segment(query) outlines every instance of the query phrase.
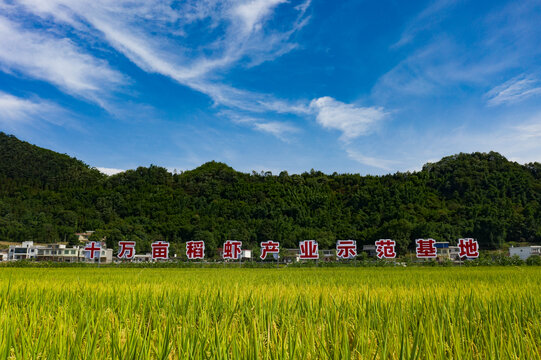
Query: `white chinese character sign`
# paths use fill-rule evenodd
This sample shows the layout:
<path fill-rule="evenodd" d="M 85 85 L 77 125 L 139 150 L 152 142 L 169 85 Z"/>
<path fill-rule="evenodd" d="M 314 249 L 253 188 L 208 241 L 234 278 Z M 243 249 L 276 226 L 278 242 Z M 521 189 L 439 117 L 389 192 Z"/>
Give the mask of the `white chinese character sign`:
<path fill-rule="evenodd" d="M 120 241 L 118 242 L 119 246 L 119 252 L 117 256 L 119 259 L 123 259 L 130 260 L 134 258 L 135 254 L 135 248 L 136 242 L 134 241 Z"/>
<path fill-rule="evenodd" d="M 341 259 L 348 259 L 355 258 L 357 255 L 357 250 L 356 241 L 354 240 L 338 240 L 337 244 L 336 245 L 337 257 Z"/>
<path fill-rule="evenodd" d="M 303 260 L 312 259 L 319 259 L 318 244 L 315 240 L 304 240 L 306 241 L 301 241 L 299 244 L 299 248 L 300 252 L 299 254 L 299 258 Z"/>
<path fill-rule="evenodd" d="M 186 243 L 186 254 L 187 258 L 191 260 L 198 259 L 202 259 L 204 258 L 204 254 L 205 246 L 204 241 L 189 241 L 187 242 Z"/>
<path fill-rule="evenodd" d="M 434 259 L 438 256 L 436 240 L 430 239 L 416 239 L 416 257 L 420 259 Z M 479 245 L 476 239 L 468 238 L 462 238 L 458 240 L 459 258 L 474 259 L 479 258 Z M 378 259 L 393 259 L 397 257 L 395 241 L 390 239 L 380 239 L 375 242 L 376 255 Z M 299 242 L 299 260 L 319 260 L 319 243 L 315 240 L 305 240 Z M 336 244 L 336 258 L 341 259 L 354 259 L 357 255 L 357 242 L 353 240 L 338 240 Z M 242 255 L 242 241 L 228 240 L 223 244 L 222 255 L 223 260 L 239 260 Z M 205 241 L 186 241 L 186 256 L 188 260 L 203 260 L 205 256 Z M 280 249 L 280 242 L 269 240 L 260 243 L 260 260 L 266 260 L 270 254 L 277 260 Z M 169 260 L 169 242 L 158 241 L 151 244 L 152 260 Z M 117 255 L 117 259 L 134 260 L 136 241 L 118 241 L 119 251 Z M 89 242 L 84 248 L 85 256 L 89 259 L 99 258 L 103 245 L 99 242 Z"/>
<path fill-rule="evenodd" d="M 468 238 L 464 239 L 459 239 L 458 246 L 460 250 L 459 255 L 460 258 L 466 257 L 467 258 L 477 258 L 479 257 L 479 253 L 478 242 L 475 240 L 471 238 Z"/>
<path fill-rule="evenodd" d="M 416 248 L 416 254 L 417 258 L 436 258 L 437 256 L 437 250 L 435 246 L 436 241 L 433 239 L 417 239 L 416 242 L 417 247 Z"/>
<path fill-rule="evenodd" d="M 223 256 L 222 254 L 223 259 L 234 260 L 239 260 L 242 251 L 241 246 L 242 248 L 242 242 L 240 241 L 228 240 L 224 243 L 223 248 Z"/>
<path fill-rule="evenodd" d="M 87 257 L 92 260 L 96 257 L 100 258 L 101 244 L 97 242 L 92 241 L 87 244 L 84 249 L 87 253 Z"/>
<path fill-rule="evenodd" d="M 395 249 L 396 243 L 394 240 L 388 239 L 381 239 L 375 242 L 376 250 L 376 255 L 378 259 L 389 258 L 396 258 L 396 253 Z"/>
<path fill-rule="evenodd" d="M 151 244 L 152 254 L 152 259 L 155 260 L 168 260 L 169 243 L 167 242 L 158 241 Z"/>
<path fill-rule="evenodd" d="M 272 254 L 277 255 L 279 254 L 279 242 L 275 242 L 270 240 L 269 241 L 263 242 L 260 243 L 261 248 L 261 252 L 260 259 L 265 260 L 268 254 Z"/>

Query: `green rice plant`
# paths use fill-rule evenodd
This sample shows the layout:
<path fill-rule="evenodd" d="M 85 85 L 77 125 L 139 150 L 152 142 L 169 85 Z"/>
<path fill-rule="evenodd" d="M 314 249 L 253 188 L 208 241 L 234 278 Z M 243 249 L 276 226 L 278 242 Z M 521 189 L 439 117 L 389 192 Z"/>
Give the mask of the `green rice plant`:
<path fill-rule="evenodd" d="M 0 268 L 0 359 L 363 359 L 541 359 L 541 268 L 484 267 L 480 268 L 325 268 L 227 269 L 121 268 Z"/>

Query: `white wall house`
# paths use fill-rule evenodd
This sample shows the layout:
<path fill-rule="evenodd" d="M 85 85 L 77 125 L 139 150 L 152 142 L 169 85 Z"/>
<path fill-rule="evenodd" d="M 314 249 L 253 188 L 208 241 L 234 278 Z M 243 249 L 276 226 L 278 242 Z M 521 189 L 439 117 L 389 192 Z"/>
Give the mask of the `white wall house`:
<path fill-rule="evenodd" d="M 41 246 L 34 245 L 33 241 L 26 241 L 19 245 L 10 245 L 8 251 L 8 260 L 28 260 L 36 258 L 38 248 L 41 248 Z"/>
<path fill-rule="evenodd" d="M 437 251 L 437 257 L 440 258 L 444 258 L 449 259 L 450 257 L 449 246 L 449 242 L 436 242 L 434 245 Z"/>
<path fill-rule="evenodd" d="M 33 241 L 27 241 L 19 245 L 10 245 L 7 253 L 8 259 L 13 261 L 24 260 L 50 261 L 67 262 L 90 262 L 111 263 L 113 256 L 113 249 L 108 249 L 103 245 L 98 259 L 97 253 L 95 259 L 89 259 L 88 252 L 84 250 L 84 246 L 80 246 L 68 247 L 64 244 L 34 245 Z"/>
<path fill-rule="evenodd" d="M 459 257 L 460 252 L 460 248 L 457 246 L 449 246 L 449 258 L 452 260 L 457 261 L 455 260 L 460 260 L 460 255 Z"/>
<path fill-rule="evenodd" d="M 145 254 L 135 254 L 133 260 L 132 258 L 131 262 L 148 262 L 152 261 L 152 257 L 151 253 L 147 253 Z"/>
<path fill-rule="evenodd" d="M 529 258 L 530 256 L 535 255 L 541 256 L 541 246 L 527 246 L 525 247 L 513 247 L 509 248 L 509 255 L 511 256 L 518 255 L 520 259 L 525 260 Z"/>
<path fill-rule="evenodd" d="M 65 245 L 61 244 L 55 244 L 42 247 L 37 250 L 36 260 L 43 261 L 75 262 L 79 261 L 78 260 L 78 255 L 79 251 L 77 247 L 69 248 Z"/>

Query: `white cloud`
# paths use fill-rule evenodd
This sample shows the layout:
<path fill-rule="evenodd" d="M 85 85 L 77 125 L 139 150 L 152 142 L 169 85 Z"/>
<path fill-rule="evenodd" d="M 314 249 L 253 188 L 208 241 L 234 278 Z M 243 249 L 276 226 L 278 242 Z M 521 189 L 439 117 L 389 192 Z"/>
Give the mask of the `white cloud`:
<path fill-rule="evenodd" d="M 541 81 L 533 76 L 520 75 L 490 90 L 486 95 L 488 98 L 487 105 L 495 106 L 505 104 L 510 104 L 518 102 L 530 97 L 541 94 Z"/>
<path fill-rule="evenodd" d="M 514 129 L 517 133 L 518 137 L 516 138 L 522 141 L 523 140 L 539 140 L 541 144 L 541 115 L 538 122 L 528 123 L 524 124 L 514 127 Z"/>
<path fill-rule="evenodd" d="M 245 31 L 249 32 L 253 31 L 256 26 L 260 27 L 262 19 L 269 15 L 273 8 L 279 4 L 286 2 L 286 0 L 253 0 L 238 4 L 238 6 L 234 7 L 232 11 L 235 15 L 239 17 L 243 23 L 245 28 Z"/>
<path fill-rule="evenodd" d="M 252 66 L 275 58 L 297 47 L 291 37 L 307 24 L 309 0 L 293 6 L 286 0 L 189 0 L 180 4 L 151 0 L 145 2 L 96 0 L 91 2 L 80 0 L 19 0 L 12 3 L 12 12 L 29 13 L 42 18 L 44 23 L 54 28 L 55 35 L 51 32 L 25 30 L 13 23 L 5 21 L 9 33 L 19 36 L 21 45 L 16 51 L 19 55 L 10 59 L 10 66 L 30 76 L 49 81 L 66 91 L 93 98 L 102 87 L 120 85 L 125 79 L 105 62 L 83 52 L 72 41 L 57 34 L 68 34 L 66 29 L 71 28 L 81 37 L 107 43 L 145 71 L 166 76 L 185 86 L 207 95 L 218 105 L 251 118 L 250 125 L 253 129 L 271 134 L 287 142 L 288 136 L 299 131 L 297 127 L 284 122 L 264 119 L 263 113 L 293 114 L 303 116 L 315 116 L 318 123 L 328 129 L 336 129 L 342 132 L 341 140 L 347 142 L 362 135 L 368 135 L 387 114 L 380 107 L 364 107 L 340 102 L 330 97 L 322 97 L 311 101 L 293 101 L 277 99 L 272 95 L 236 88 L 222 81 L 225 71 L 235 66 Z M 278 8 L 289 11 L 291 21 L 276 28 L 266 26 Z M 111 102 L 102 101 L 100 105 L 112 113 L 119 112 Z M 23 54 L 39 54 L 27 63 L 18 60 Z"/>
<path fill-rule="evenodd" d="M 346 152 L 349 157 L 357 162 L 361 164 L 380 169 L 387 171 L 390 171 L 397 163 L 394 161 L 378 158 L 368 156 L 364 155 L 357 151 L 351 149 L 347 149 Z"/>
<path fill-rule="evenodd" d="M 289 124 L 280 122 L 260 122 L 254 124 L 254 128 L 259 131 L 269 133 L 284 141 L 288 141 L 287 134 L 297 133 L 299 129 Z"/>
<path fill-rule="evenodd" d="M 451 38 L 446 35 L 440 35 L 434 41 L 415 50 L 393 68 L 379 78 L 372 91 L 380 99 L 396 99 L 400 95 L 420 97 L 444 93 L 450 89 L 461 91 L 460 85 L 474 86 L 485 85 L 489 83 L 491 78 L 512 66 L 516 59 L 513 57 L 493 56 L 490 49 L 486 49 L 481 54 L 474 51 L 466 51 Z"/>
<path fill-rule="evenodd" d="M 96 167 L 96 169 L 104 174 L 109 175 L 114 175 L 126 171 L 122 169 L 110 168 L 100 167 Z"/>
<path fill-rule="evenodd" d="M 97 102 L 101 101 L 98 94 L 105 88 L 115 87 L 123 83 L 125 79 L 121 74 L 110 68 L 106 62 L 95 58 L 81 51 L 71 40 L 54 35 L 43 29 L 39 32 L 27 30 L 9 20 L 4 17 L 0 16 L 0 36 L 2 43 L 0 47 L 0 68 L 5 71 L 18 73 L 52 83 L 65 91 Z"/>
<path fill-rule="evenodd" d="M 387 113 L 381 107 L 364 107 L 343 103 L 330 97 L 323 97 L 312 100 L 310 106 L 316 114 L 316 119 L 319 124 L 325 128 L 332 129 L 336 129 L 342 131 L 341 140 L 347 142 L 362 135 L 366 135 L 372 132 L 377 124 L 386 117 Z"/>
<path fill-rule="evenodd" d="M 425 31 L 429 31 L 436 25 L 442 22 L 446 18 L 446 14 L 442 12 L 449 9 L 459 1 L 455 0 L 437 0 L 432 2 L 409 23 L 407 25 L 401 36 L 399 41 L 392 45 L 392 47 L 400 47 L 410 43 L 421 33 Z"/>
<path fill-rule="evenodd" d="M 509 2 L 503 6 L 495 3 L 489 7 L 490 11 L 472 12 L 473 20 L 459 31 L 448 31 L 446 24 L 440 26 L 443 20 L 449 18 L 452 23 L 463 18 L 464 11 L 470 11 L 473 3 L 459 0 L 435 0 L 408 25 L 395 47 L 410 44 L 401 50 L 406 52 L 406 56 L 395 67 L 379 78 L 372 91 L 379 101 L 388 100 L 392 101 L 403 100 L 399 95 L 422 97 L 453 93 L 454 94 L 469 92 L 473 89 L 491 87 L 504 76 L 508 76 L 509 72 L 516 74 L 517 69 L 538 69 L 538 58 L 541 53 L 539 26 L 541 19 L 540 5 L 538 1 Z M 476 34 L 472 37 L 463 37 L 467 33 Z M 497 97 L 496 102 L 507 99 Z M 465 5 L 463 10 L 455 5 Z M 425 32 L 427 36 L 418 36 Z"/>
<path fill-rule="evenodd" d="M 434 133 L 429 132 L 413 134 L 411 138 L 422 139 L 422 146 L 415 146 L 415 142 L 406 145 L 402 144 L 394 148 L 394 157 L 401 152 L 406 156 L 399 156 L 400 164 L 404 170 L 420 167 L 427 162 L 435 162 L 445 156 L 462 152 L 467 153 L 497 151 L 509 160 L 521 163 L 536 162 L 541 162 L 541 112 L 527 116 L 518 116 L 510 111 L 498 125 L 476 129 L 461 127 L 451 130 Z"/>
<path fill-rule="evenodd" d="M 238 112 L 228 111 L 221 111 L 218 115 L 228 117 L 232 121 L 237 124 L 249 126 L 253 127 L 255 130 L 271 134 L 283 141 L 289 142 L 288 135 L 296 133 L 300 131 L 300 129 L 290 124 L 284 122 L 274 121 L 266 121 L 262 119 L 243 114 L 239 114 Z"/>
<path fill-rule="evenodd" d="M 120 0 L 112 3 L 107 0 L 86 1 L 78 0 L 19 0 L 26 10 L 46 19 L 52 19 L 79 29 L 89 26 L 112 46 L 145 71 L 161 74 L 195 90 L 210 96 L 216 104 L 252 111 L 274 111 L 271 106 L 275 101 L 273 97 L 231 87 L 218 81 L 221 71 L 242 63 L 242 59 L 248 59 L 252 65 L 275 58 L 296 47 L 290 40 L 292 34 L 304 26 L 306 19 L 305 14 L 309 1 L 291 9 L 298 14 L 294 21 L 280 30 L 274 30 L 263 26 L 272 16 L 274 8 L 286 0 L 247 0 L 242 2 L 225 0 L 190 0 L 180 4 L 163 2 L 156 0 L 135 3 L 130 0 Z M 196 37 L 198 46 L 192 45 Z M 210 39 L 205 43 L 201 43 L 201 39 Z M 294 104 L 291 111 L 297 110 Z M 287 109 L 288 102 L 283 103 Z"/>
<path fill-rule="evenodd" d="M 67 118 L 67 111 L 55 104 L 38 98 L 32 99 L 26 99 L 14 96 L 0 91 L 0 124 L 13 128 L 20 124 L 34 124 L 38 121 L 45 121 L 57 125 L 63 124 Z"/>

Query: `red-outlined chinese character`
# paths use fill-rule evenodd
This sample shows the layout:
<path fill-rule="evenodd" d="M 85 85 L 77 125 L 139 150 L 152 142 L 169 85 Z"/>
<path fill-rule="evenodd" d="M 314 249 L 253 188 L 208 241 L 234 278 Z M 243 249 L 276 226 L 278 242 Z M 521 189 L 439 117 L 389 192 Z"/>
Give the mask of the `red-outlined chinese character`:
<path fill-rule="evenodd" d="M 223 256 L 222 254 L 223 259 L 227 259 L 238 260 L 242 251 L 241 246 L 242 246 L 242 242 L 240 241 L 228 240 L 224 243 L 223 250 Z"/>
<path fill-rule="evenodd" d="M 101 244 L 98 242 L 91 242 L 83 249 L 88 252 L 88 257 L 93 260 L 96 256 L 95 254 L 96 252 L 98 253 L 98 257 L 100 257 Z"/>
<path fill-rule="evenodd" d="M 166 260 L 168 259 L 169 243 L 167 242 L 158 241 L 151 244 L 152 252 L 152 258 L 153 260 L 162 259 Z"/>
<path fill-rule="evenodd" d="M 299 258 L 302 259 L 319 259 L 318 247 L 318 243 L 314 240 L 304 240 L 306 241 L 302 241 L 299 243 L 300 251 Z"/>
<path fill-rule="evenodd" d="M 135 248 L 136 242 L 134 241 L 119 241 L 118 243 L 120 248 L 117 257 L 120 259 L 124 258 L 125 259 L 133 259 L 135 255 Z"/>
<path fill-rule="evenodd" d="M 188 259 L 203 259 L 204 257 L 204 253 L 205 245 L 204 241 L 189 241 L 187 242 L 186 243 L 186 254 Z"/>
<path fill-rule="evenodd" d="M 356 241 L 354 240 L 338 240 L 336 245 L 337 255 L 338 258 L 347 259 L 353 258 L 357 256 L 357 250 Z"/>
<path fill-rule="evenodd" d="M 265 260 L 267 256 L 267 254 L 278 254 L 279 252 L 279 242 L 275 242 L 271 240 L 268 240 L 270 241 L 260 243 L 261 248 L 261 252 L 260 259 Z"/>
<path fill-rule="evenodd" d="M 437 250 L 435 246 L 433 245 L 437 242 L 433 239 L 417 239 L 416 242 L 417 245 L 416 250 L 416 257 L 419 258 L 436 258 L 437 256 Z"/>
<path fill-rule="evenodd" d="M 376 248 L 376 254 L 379 259 L 386 258 L 396 258 L 396 254 L 395 249 L 396 243 L 394 240 L 388 239 L 381 239 L 375 242 Z"/>
<path fill-rule="evenodd" d="M 458 245 L 460 250 L 459 257 L 476 258 L 480 257 L 479 256 L 479 251 L 478 242 L 475 240 L 471 238 L 467 238 L 465 239 L 459 239 Z"/>

